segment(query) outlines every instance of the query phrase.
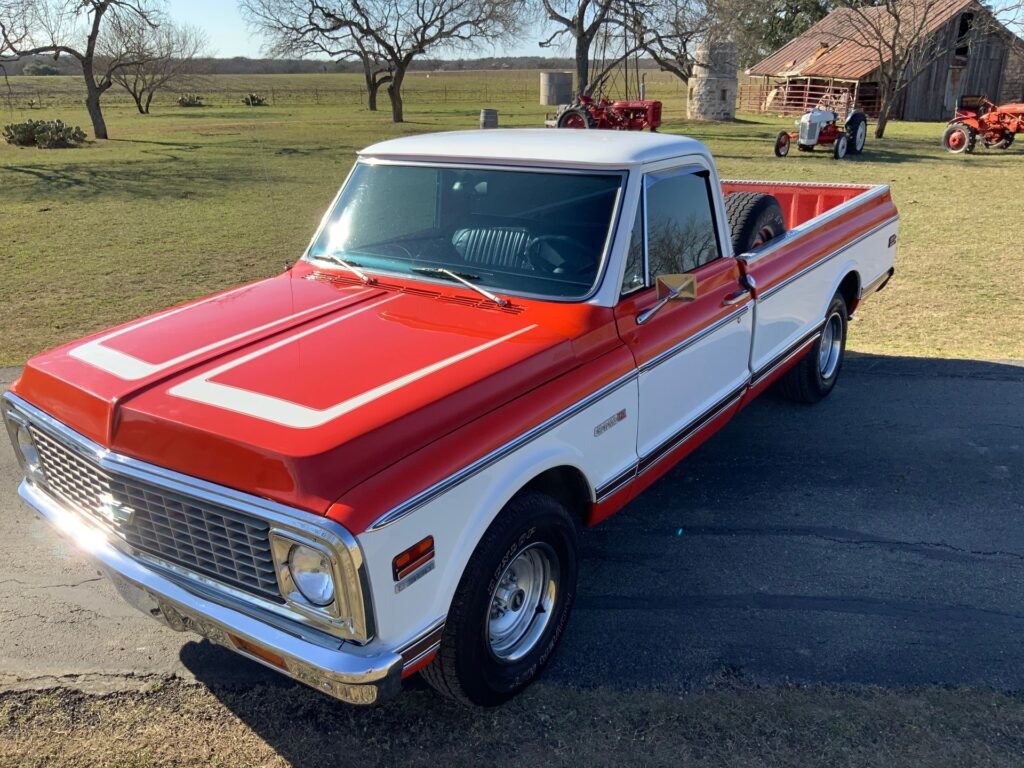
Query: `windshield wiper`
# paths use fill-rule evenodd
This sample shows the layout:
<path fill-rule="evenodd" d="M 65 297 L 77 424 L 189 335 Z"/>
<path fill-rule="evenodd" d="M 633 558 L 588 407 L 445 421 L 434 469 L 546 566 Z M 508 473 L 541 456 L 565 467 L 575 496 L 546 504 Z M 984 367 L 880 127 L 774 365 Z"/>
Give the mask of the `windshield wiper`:
<path fill-rule="evenodd" d="M 348 261 L 337 255 L 332 253 L 325 253 L 313 258 L 326 259 L 338 264 L 357 276 L 364 284 L 370 285 L 374 284 L 376 280 L 361 270 L 358 265 L 352 262 Z"/>
<path fill-rule="evenodd" d="M 464 285 L 497 304 L 499 306 L 504 307 L 508 305 L 508 301 L 479 286 L 473 284 L 468 280 L 481 278 L 477 275 L 462 273 L 458 273 L 445 268 L 419 267 L 414 267 L 413 271 L 421 274 L 438 275 L 444 275 Z"/>

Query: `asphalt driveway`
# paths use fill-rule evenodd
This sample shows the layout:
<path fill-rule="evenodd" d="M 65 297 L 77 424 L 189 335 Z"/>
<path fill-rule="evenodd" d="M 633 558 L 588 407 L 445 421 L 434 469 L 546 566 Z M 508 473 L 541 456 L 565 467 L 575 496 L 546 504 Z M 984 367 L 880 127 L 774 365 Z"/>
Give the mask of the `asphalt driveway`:
<path fill-rule="evenodd" d="M 579 603 L 562 647 L 546 677 L 551 684 L 690 689 L 725 675 L 764 684 L 795 682 L 971 685 L 1024 691 L 1024 365 L 852 356 L 832 397 L 816 408 L 800 407 L 766 396 L 617 516 L 585 534 Z M 157 624 L 125 606 L 82 556 L 69 548 L 16 503 L 17 465 L 5 441 L 0 459 L 0 685 L 132 687 L 156 675 L 176 674 L 212 682 L 239 683 L 271 675 L 251 663 Z"/>

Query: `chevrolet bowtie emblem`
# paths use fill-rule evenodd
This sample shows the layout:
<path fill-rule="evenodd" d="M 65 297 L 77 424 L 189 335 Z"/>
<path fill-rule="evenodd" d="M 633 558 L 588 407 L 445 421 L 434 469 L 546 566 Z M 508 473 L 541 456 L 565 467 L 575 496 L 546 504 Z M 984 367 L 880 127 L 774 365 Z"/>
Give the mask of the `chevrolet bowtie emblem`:
<path fill-rule="evenodd" d="M 109 494 L 103 494 L 100 498 L 100 503 L 98 509 L 99 514 L 110 523 L 118 527 L 130 525 L 133 519 L 134 513 L 134 509 L 123 504 L 115 499 Z"/>

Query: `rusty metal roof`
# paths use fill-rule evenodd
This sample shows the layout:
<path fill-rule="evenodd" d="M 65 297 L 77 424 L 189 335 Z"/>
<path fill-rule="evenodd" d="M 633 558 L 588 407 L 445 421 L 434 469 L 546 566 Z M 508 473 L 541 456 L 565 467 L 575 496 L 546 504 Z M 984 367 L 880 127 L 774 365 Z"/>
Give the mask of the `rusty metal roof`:
<path fill-rule="evenodd" d="M 870 44 L 868 36 L 878 32 L 884 40 L 893 20 L 885 6 L 868 6 L 857 9 L 839 7 L 813 26 L 806 32 L 748 70 L 749 75 L 833 78 L 851 80 L 862 79 L 881 65 L 879 50 Z M 911 18 L 916 6 L 929 15 L 923 22 L 929 32 L 938 28 L 959 12 L 972 4 L 981 8 L 975 0 L 904 0 L 911 12 L 902 18 Z"/>

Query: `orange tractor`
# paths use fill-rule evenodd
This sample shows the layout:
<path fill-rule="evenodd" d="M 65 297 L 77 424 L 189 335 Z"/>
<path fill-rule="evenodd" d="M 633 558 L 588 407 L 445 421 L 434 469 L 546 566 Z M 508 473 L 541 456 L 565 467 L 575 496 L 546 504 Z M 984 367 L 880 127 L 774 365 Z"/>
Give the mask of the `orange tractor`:
<path fill-rule="evenodd" d="M 942 142 L 947 151 L 956 154 L 973 152 L 980 136 L 984 148 L 1007 149 L 1012 145 L 1016 134 L 1024 132 L 1024 103 L 1015 103 L 998 106 L 987 99 L 980 98 L 976 109 L 958 108 L 954 119 L 949 122 L 943 136 Z"/>

